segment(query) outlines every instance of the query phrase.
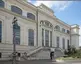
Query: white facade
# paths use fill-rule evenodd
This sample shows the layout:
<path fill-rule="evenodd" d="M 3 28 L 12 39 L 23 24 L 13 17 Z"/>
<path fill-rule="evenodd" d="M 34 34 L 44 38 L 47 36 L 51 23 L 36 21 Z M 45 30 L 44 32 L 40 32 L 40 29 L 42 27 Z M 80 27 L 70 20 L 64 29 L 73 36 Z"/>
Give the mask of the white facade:
<path fill-rule="evenodd" d="M 62 49 L 67 49 L 68 47 L 68 45 L 73 45 L 77 48 L 79 47 L 79 26 L 77 25 L 73 25 L 71 26 L 63 22 L 54 16 L 54 12 L 49 8 L 44 5 L 45 4 L 41 4 L 41 5 L 37 7 L 27 2 L 20 0 L 2 0 L 4 3 L 4 7 L 0 6 L 0 20 L 2 23 L 2 36 L 0 46 L 0 53 L 2 53 L 2 57 L 9 57 L 7 56 L 13 52 L 13 24 L 12 24 L 14 16 L 16 17 L 18 21 L 17 22 L 19 27 L 20 25 L 20 44 L 16 46 L 17 51 L 21 53 L 26 52 L 29 50 L 34 49 L 40 46 L 54 47 L 58 47 Z M 28 37 L 29 37 L 28 29 L 32 29 L 34 32 L 34 46 L 30 46 L 28 45 L 29 41 Z M 17 7 L 21 9 L 22 11 L 22 15 L 16 13 L 11 11 L 11 7 L 12 5 Z M 35 16 L 35 20 L 30 19 L 32 18 L 27 18 L 27 13 L 31 13 Z M 67 34 L 67 30 L 69 31 Z M 49 38 L 47 39 L 44 38 Z M 50 33 L 51 31 L 51 35 Z M 68 43 L 69 40 L 69 44 Z M 63 43 L 64 41 L 64 45 Z M 57 38 L 59 39 L 56 39 Z"/>

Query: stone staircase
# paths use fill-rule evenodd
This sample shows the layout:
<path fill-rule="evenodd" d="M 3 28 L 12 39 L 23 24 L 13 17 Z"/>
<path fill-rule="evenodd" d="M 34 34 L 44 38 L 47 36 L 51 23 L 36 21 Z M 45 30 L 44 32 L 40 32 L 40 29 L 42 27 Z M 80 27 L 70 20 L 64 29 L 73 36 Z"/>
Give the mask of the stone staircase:
<path fill-rule="evenodd" d="M 43 60 L 47 59 L 50 59 L 50 56 L 51 48 L 55 49 L 54 54 L 54 58 L 56 58 L 64 56 L 64 53 L 62 49 L 61 48 L 51 47 L 46 47 L 38 46 L 40 47 L 36 47 L 32 49 L 25 51 L 26 53 L 23 52 L 21 58 L 20 56 L 20 61 L 29 60 L 38 60 L 41 59 L 39 60 L 45 59 Z"/>
<path fill-rule="evenodd" d="M 48 48 L 42 47 L 41 49 L 30 56 L 29 58 L 34 60 L 37 59 L 37 60 L 40 59 L 50 59 L 50 49 Z"/>
<path fill-rule="evenodd" d="M 55 58 L 62 57 L 65 55 L 63 49 L 60 48 L 56 48 L 55 51 L 55 57 L 54 55 Z"/>
<path fill-rule="evenodd" d="M 38 47 L 38 48 L 28 53 L 27 56 L 23 57 L 23 59 L 28 60 L 33 60 L 46 59 L 50 59 L 50 48 L 52 47 Z M 54 57 L 56 58 L 64 56 L 64 53 L 62 49 L 61 48 L 57 48 L 53 47 L 55 50 Z"/>

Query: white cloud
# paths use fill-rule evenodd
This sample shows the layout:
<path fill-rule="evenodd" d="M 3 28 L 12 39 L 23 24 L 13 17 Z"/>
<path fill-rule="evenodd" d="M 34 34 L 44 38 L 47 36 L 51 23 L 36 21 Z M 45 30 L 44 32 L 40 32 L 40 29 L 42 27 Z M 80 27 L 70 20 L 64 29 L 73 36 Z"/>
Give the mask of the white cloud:
<path fill-rule="evenodd" d="M 80 25 L 79 35 L 80 33 L 79 41 L 80 47 L 81 45 L 81 27 Z"/>
<path fill-rule="evenodd" d="M 70 5 L 72 1 L 37 1 L 33 3 L 34 5 L 38 6 L 42 3 L 51 8 L 51 7 L 55 7 L 53 8 L 57 11 L 62 11 L 63 10 Z M 31 3 L 33 2 L 29 0 Z"/>

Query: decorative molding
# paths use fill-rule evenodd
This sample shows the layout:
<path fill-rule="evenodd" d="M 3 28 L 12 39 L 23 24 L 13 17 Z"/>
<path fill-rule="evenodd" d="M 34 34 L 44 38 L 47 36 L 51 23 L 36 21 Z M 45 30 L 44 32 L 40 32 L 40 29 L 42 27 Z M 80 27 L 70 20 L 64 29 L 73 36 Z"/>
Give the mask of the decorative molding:
<path fill-rule="evenodd" d="M 15 0 L 26 7 L 27 6 L 28 8 L 28 6 L 32 9 L 36 11 L 37 9 L 35 8 L 37 7 L 32 4 L 28 2 L 26 3 L 28 4 L 25 3 L 21 0 Z"/>
<path fill-rule="evenodd" d="M 63 34 L 70 35 L 70 34 L 62 32 L 63 31 L 53 30 L 55 31 Z"/>
<path fill-rule="evenodd" d="M 73 35 L 81 36 L 78 34 L 71 34 L 71 36 L 75 36 Z"/>
<path fill-rule="evenodd" d="M 27 18 L 26 17 L 13 12 L 9 10 L 4 8 L 0 8 L 1 11 L 6 12 L 13 15 L 14 16 L 16 16 L 29 21 L 29 22 L 33 22 L 36 23 L 36 20 L 34 20 Z"/>

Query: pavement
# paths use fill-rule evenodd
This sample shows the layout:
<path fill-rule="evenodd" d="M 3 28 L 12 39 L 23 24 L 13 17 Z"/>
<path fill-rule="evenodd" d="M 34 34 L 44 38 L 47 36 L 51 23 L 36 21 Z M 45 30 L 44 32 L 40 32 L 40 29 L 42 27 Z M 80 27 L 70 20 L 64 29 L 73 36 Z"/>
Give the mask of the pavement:
<path fill-rule="evenodd" d="M 30 60 L 26 61 L 17 61 L 17 63 L 15 64 L 81 64 L 81 60 L 69 60 L 67 61 L 57 62 L 54 60 L 50 61 L 52 60 Z M 0 61 L 0 64 L 13 64 L 12 61 L 6 61 L 8 60 L 4 61 Z"/>

